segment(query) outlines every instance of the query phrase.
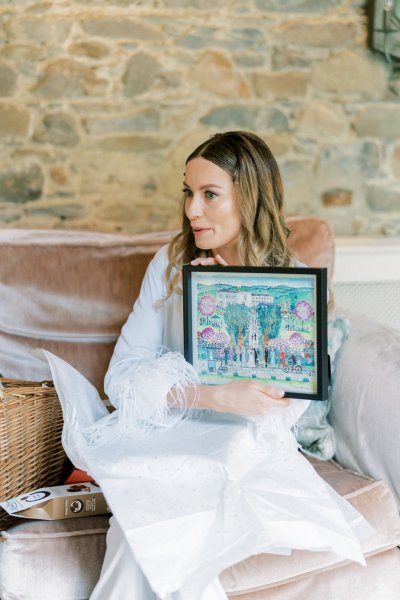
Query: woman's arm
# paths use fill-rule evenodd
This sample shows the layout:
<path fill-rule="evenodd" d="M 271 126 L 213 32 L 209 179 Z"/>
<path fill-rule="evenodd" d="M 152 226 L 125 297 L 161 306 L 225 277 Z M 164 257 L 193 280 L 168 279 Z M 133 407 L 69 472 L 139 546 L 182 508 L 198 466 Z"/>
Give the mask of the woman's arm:
<path fill-rule="evenodd" d="M 242 380 L 225 384 L 212 386 L 202 384 L 197 387 L 188 387 L 184 390 L 188 408 L 194 407 L 222 412 L 229 412 L 246 416 L 256 416 L 265 414 L 272 407 L 277 406 L 284 407 L 289 405 L 289 399 L 283 397 L 284 390 L 279 389 L 249 380 Z M 170 397 L 172 401 L 173 394 Z"/>
<path fill-rule="evenodd" d="M 128 318 L 123 327 L 119 338 L 116 344 L 105 378 L 105 391 L 112 401 L 112 388 L 127 378 L 140 363 L 153 360 L 158 356 L 162 347 L 164 323 L 164 316 L 162 307 L 159 303 L 166 293 L 164 279 L 164 275 L 167 258 L 167 247 L 163 247 L 156 254 L 150 263 L 144 277 L 139 295 Z"/>

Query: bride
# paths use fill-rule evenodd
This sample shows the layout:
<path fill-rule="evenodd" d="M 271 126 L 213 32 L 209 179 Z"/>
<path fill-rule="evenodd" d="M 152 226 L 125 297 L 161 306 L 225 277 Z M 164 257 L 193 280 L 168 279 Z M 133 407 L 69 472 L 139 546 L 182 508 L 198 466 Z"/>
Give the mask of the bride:
<path fill-rule="evenodd" d="M 358 538 L 370 532 L 362 516 L 333 491 L 316 473 L 299 451 L 292 430 L 309 401 L 286 399 L 284 391 L 250 379 L 213 386 L 199 384 L 196 372 L 183 358 L 183 330 L 181 274 L 182 265 L 297 266 L 290 249 L 283 213 L 283 188 L 277 163 L 265 142 L 249 132 L 228 132 L 212 136 L 192 152 L 186 162 L 183 185 L 182 230 L 169 245 L 160 249 L 150 263 L 138 298 L 118 340 L 105 380 L 105 389 L 116 411 L 108 416 L 93 388 L 73 369 L 49 353 L 47 355 L 65 412 L 64 445 L 73 463 L 90 472 L 100 484 L 113 513 L 107 539 L 107 549 L 101 575 L 90 599 L 96 600 L 219 600 L 227 598 L 218 578 L 222 570 L 256 553 L 288 554 L 294 549 L 329 551 L 364 564 Z"/>

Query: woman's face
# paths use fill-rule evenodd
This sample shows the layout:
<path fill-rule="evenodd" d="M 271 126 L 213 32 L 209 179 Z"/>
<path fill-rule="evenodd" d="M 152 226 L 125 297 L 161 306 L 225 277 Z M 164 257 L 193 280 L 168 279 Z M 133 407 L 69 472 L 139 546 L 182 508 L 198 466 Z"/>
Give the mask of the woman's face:
<path fill-rule="evenodd" d="M 241 224 L 239 209 L 237 203 L 235 186 L 229 174 L 213 163 L 201 157 L 196 157 L 187 163 L 183 188 L 185 196 L 185 212 L 193 231 L 196 245 L 199 249 L 212 251 L 213 255 L 220 254 L 229 265 L 239 264 L 239 259 L 237 251 L 237 245 Z"/>

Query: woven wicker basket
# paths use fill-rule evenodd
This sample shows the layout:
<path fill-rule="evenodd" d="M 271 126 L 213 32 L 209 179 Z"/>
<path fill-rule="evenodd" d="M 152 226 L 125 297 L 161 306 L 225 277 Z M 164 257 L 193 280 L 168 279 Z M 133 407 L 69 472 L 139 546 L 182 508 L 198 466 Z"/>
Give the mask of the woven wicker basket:
<path fill-rule="evenodd" d="M 61 437 L 63 422 L 61 407 L 52 382 L 39 382 L 19 381 L 0 378 L 0 501 L 11 498 L 39 487 L 56 485 L 60 484 L 66 457 L 61 442 Z M 8 514 L 0 507 L 0 531 L 22 520 Z"/>

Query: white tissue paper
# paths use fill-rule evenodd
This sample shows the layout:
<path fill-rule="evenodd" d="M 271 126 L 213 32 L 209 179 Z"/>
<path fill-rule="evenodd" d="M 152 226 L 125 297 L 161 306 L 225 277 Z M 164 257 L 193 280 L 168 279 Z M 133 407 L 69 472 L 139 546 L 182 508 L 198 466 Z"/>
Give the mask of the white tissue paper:
<path fill-rule="evenodd" d="M 134 555 L 155 593 L 163 600 L 179 590 L 185 598 L 199 598 L 205 587 L 226 568 L 252 555 L 260 553 L 290 554 L 291 550 L 332 551 L 341 557 L 365 564 L 358 538 L 366 538 L 373 531 L 362 516 L 323 481 L 300 453 L 291 428 L 308 405 L 308 401 L 293 400 L 289 408 L 272 408 L 264 418 L 253 419 L 201 410 L 190 411 L 183 420 L 172 411 L 162 408 L 169 388 L 176 383 L 181 389 L 189 380 L 194 384 L 196 378 L 181 355 L 157 358 L 158 380 L 163 382 L 163 368 L 169 385 L 162 384 L 160 389 L 149 377 L 154 371 L 154 364 L 140 364 L 140 386 L 127 391 L 126 398 L 119 394 L 117 411 L 109 414 L 94 387 L 75 369 L 53 354 L 46 352 L 64 415 L 63 445 L 72 462 L 92 475 L 101 487 L 114 516 L 123 530 Z M 157 409 L 155 421 L 151 407 L 136 413 L 133 406 L 124 406 L 124 402 L 142 404 L 144 399 Z M 149 390 L 162 396 L 151 400 Z M 143 414 L 151 420 L 145 423 Z"/>

